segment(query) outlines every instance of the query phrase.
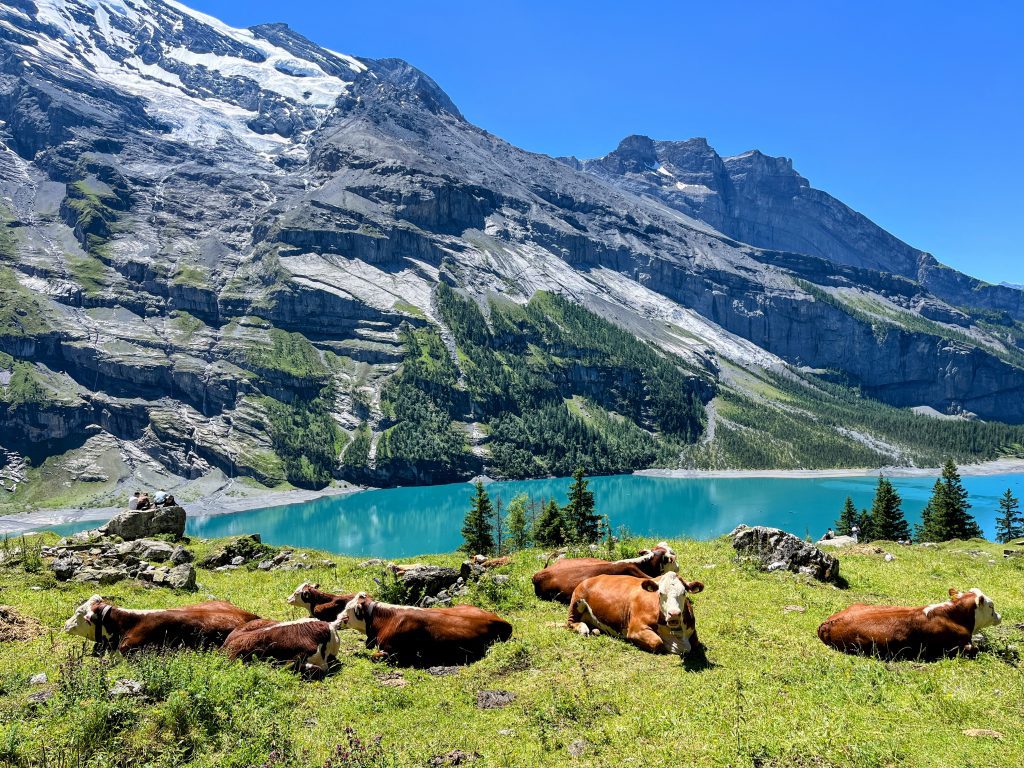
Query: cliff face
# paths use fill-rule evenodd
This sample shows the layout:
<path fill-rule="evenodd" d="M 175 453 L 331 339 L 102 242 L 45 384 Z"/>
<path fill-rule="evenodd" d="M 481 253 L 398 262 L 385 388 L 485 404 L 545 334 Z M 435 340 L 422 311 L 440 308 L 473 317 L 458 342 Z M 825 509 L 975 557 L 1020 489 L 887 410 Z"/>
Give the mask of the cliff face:
<path fill-rule="evenodd" d="M 523 304 L 539 290 L 561 294 L 670 354 L 705 402 L 723 363 L 753 370 L 790 365 L 832 370 L 886 403 L 1024 422 L 1024 379 L 1018 343 L 1024 291 L 981 284 L 899 241 L 802 178 L 789 161 L 755 152 L 723 159 L 705 141 L 663 142 L 632 136 L 599 161 L 561 161 L 523 151 L 470 124 L 431 78 L 399 60 L 364 60 L 327 51 L 277 23 L 239 31 L 178 5 L 152 0 L 20 0 L 0 7 L 0 370 L 32 381 L 29 395 L 1 386 L 2 447 L 56 454 L 101 435 L 119 445 L 130 468 L 146 463 L 186 478 L 217 468 L 273 483 L 295 474 L 286 456 L 309 435 L 325 435 L 343 475 L 347 443 L 359 444 L 360 460 L 348 474 L 389 481 L 376 467 L 377 444 L 397 423 L 381 404 L 382 388 L 408 356 L 401 329 L 437 329 L 452 353 L 458 381 L 469 375 L 436 303 L 436 286 L 445 282 L 486 306 L 488 296 Z M 488 469 L 489 449 L 471 399 L 448 414 L 465 432 L 473 470 Z M 449 476 L 425 459 L 409 467 L 403 480 Z M 601 402 L 600 379 L 579 396 Z M 365 458 L 358 436 L 365 427 L 371 435 Z"/>

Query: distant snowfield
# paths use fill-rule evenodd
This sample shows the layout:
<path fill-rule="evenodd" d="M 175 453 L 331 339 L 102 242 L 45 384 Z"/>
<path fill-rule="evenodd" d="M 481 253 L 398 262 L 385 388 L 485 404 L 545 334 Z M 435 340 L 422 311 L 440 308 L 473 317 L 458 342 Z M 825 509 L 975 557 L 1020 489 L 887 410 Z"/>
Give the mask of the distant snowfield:
<path fill-rule="evenodd" d="M 201 97 L 190 92 L 179 76 L 155 64 L 146 64 L 136 55 L 137 41 L 111 24 L 111 13 L 128 20 L 133 26 L 159 29 L 163 24 L 156 7 L 132 0 L 38 0 L 38 21 L 56 28 L 61 33 L 53 38 L 37 35 L 34 45 L 21 45 L 28 57 L 51 56 L 71 66 L 76 63 L 110 85 L 146 100 L 151 114 L 175 127 L 171 137 L 181 141 L 214 144 L 228 136 L 240 139 L 259 151 L 273 151 L 292 144 L 292 140 L 273 134 L 259 134 L 246 125 L 259 112 L 211 97 Z M 229 78 L 239 78 L 257 84 L 261 90 L 307 108 L 323 112 L 333 108 L 338 98 L 346 93 L 353 82 L 327 73 L 315 62 L 301 60 L 288 51 L 254 35 L 251 31 L 232 27 L 171 0 L 166 0 L 165 5 L 209 27 L 212 31 L 246 47 L 265 58 L 260 62 L 214 53 L 196 53 L 180 47 L 167 47 L 161 52 L 169 58 Z M 356 76 L 368 68 L 352 56 L 330 52 Z M 92 13 L 96 21 L 95 30 L 77 21 L 74 13 Z M 109 55 L 108 50 L 123 51 L 123 62 Z M 25 14 L 12 7 L 2 11 L 27 18 Z M 0 29 L 14 27 L 0 19 Z"/>

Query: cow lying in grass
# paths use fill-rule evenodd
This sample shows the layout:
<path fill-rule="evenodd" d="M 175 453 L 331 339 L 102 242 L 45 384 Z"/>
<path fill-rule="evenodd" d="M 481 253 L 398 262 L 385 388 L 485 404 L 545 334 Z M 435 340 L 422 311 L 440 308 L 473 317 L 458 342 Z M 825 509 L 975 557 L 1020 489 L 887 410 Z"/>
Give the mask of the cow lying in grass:
<path fill-rule="evenodd" d="M 365 634 L 367 648 L 376 648 L 378 657 L 386 657 L 400 665 L 423 666 L 469 663 L 483 657 L 491 643 L 508 640 L 512 633 L 512 627 L 508 622 L 494 614 L 472 606 L 463 605 L 446 608 L 419 608 L 386 604 L 375 601 L 364 593 L 359 593 L 346 607 L 340 618 L 343 625 Z"/>
<path fill-rule="evenodd" d="M 145 647 L 180 647 L 195 648 L 220 645 L 234 629 L 259 617 L 228 602 L 214 601 L 175 608 L 154 610 L 132 610 L 117 607 L 105 601 L 98 595 L 94 595 L 79 606 L 63 627 L 66 632 L 93 640 L 97 645 L 96 652 L 101 653 L 108 647 L 126 653 Z"/>
<path fill-rule="evenodd" d="M 963 593 L 951 587 L 948 602 L 919 607 L 853 605 L 831 616 L 818 627 L 818 636 L 827 645 L 843 652 L 873 654 L 886 658 L 937 658 L 952 654 L 974 655 L 977 651 L 972 644 L 972 635 L 982 628 L 998 625 L 1002 620 L 992 601 L 977 588 Z"/>
<path fill-rule="evenodd" d="M 340 615 L 349 601 L 354 598 L 356 594 L 333 594 L 319 590 L 319 584 L 304 582 L 287 598 L 287 602 L 292 605 L 304 608 L 309 611 L 310 617 L 330 622 L 336 620 Z"/>
<path fill-rule="evenodd" d="M 677 572 L 678 568 L 676 555 L 666 542 L 661 542 L 651 550 L 642 550 L 637 557 L 616 561 L 608 561 L 595 558 L 569 558 L 558 560 L 532 576 L 535 592 L 538 598 L 568 603 L 575 588 L 586 579 L 600 575 L 630 576 L 637 578 L 656 578 L 667 572 Z"/>
<path fill-rule="evenodd" d="M 223 647 L 231 659 L 256 659 L 282 663 L 294 664 L 296 670 L 314 676 L 321 676 L 327 673 L 330 661 L 336 657 L 339 649 L 338 622 L 326 622 L 311 618 L 282 622 L 265 619 L 258 619 L 242 625 L 230 633 L 224 642 Z"/>
<path fill-rule="evenodd" d="M 648 652 L 683 655 L 704 649 L 697 638 L 693 608 L 688 596 L 702 591 L 705 587 L 700 581 L 686 582 L 671 571 L 656 579 L 613 575 L 600 575 L 585 580 L 573 591 L 567 627 L 584 635 L 604 633 L 620 637 Z"/>

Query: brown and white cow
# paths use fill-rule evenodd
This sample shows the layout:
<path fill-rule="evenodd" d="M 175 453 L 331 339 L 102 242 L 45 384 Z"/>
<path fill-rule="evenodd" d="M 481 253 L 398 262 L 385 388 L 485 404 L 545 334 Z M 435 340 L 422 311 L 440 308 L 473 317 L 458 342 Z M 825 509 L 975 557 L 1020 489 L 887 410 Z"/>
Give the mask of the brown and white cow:
<path fill-rule="evenodd" d="M 356 594 L 334 594 L 321 591 L 318 583 L 312 583 L 304 582 L 287 598 L 287 602 L 291 605 L 304 608 L 309 611 L 310 617 L 329 622 L 337 619 L 349 601 L 354 598 Z"/>
<path fill-rule="evenodd" d="M 567 603 L 576 587 L 587 578 L 599 575 L 610 575 L 631 576 L 637 578 L 655 578 L 667 572 L 678 572 L 677 556 L 666 542 L 661 542 L 651 550 L 642 550 L 637 557 L 616 561 L 608 561 L 595 558 L 569 558 L 556 561 L 533 575 L 534 592 L 539 598 Z"/>
<path fill-rule="evenodd" d="M 512 633 L 512 626 L 497 615 L 472 606 L 462 605 L 446 608 L 420 608 L 387 604 L 375 601 L 364 593 L 359 593 L 346 607 L 341 616 L 342 624 L 366 634 L 366 648 L 376 648 L 379 656 L 385 656 L 399 664 L 417 666 L 470 663 L 482 657 L 492 643 L 508 640 Z"/>
<path fill-rule="evenodd" d="M 669 572 L 656 579 L 614 575 L 600 575 L 585 580 L 573 591 L 567 626 L 583 635 L 604 633 L 620 637 L 648 652 L 683 655 L 704 649 L 697 638 L 693 607 L 688 595 L 703 591 L 704 585 L 699 581 L 685 582 L 675 572 Z"/>
<path fill-rule="evenodd" d="M 972 635 L 982 628 L 998 625 L 1002 620 L 992 601 L 976 588 L 963 593 L 951 587 L 949 601 L 920 607 L 878 606 L 855 604 L 831 616 L 818 627 L 818 636 L 826 644 L 838 650 L 853 653 L 871 653 L 887 658 L 933 658 L 960 653 L 972 655 L 977 651 L 972 644 Z"/>
<path fill-rule="evenodd" d="M 306 618 L 293 621 L 255 620 L 242 625 L 230 633 L 222 646 L 231 659 L 255 659 L 294 664 L 298 671 L 320 675 L 327 672 L 330 661 L 336 657 L 340 646 L 338 631 L 340 621 L 327 622 L 312 618 Z"/>
<path fill-rule="evenodd" d="M 259 617 L 226 601 L 213 601 L 175 608 L 152 610 L 133 610 L 121 608 L 104 601 L 100 595 L 94 595 L 79 606 L 63 627 L 66 632 L 96 641 L 98 653 L 109 647 L 125 653 L 145 647 L 190 647 L 219 646 L 232 631 L 243 624 Z"/>

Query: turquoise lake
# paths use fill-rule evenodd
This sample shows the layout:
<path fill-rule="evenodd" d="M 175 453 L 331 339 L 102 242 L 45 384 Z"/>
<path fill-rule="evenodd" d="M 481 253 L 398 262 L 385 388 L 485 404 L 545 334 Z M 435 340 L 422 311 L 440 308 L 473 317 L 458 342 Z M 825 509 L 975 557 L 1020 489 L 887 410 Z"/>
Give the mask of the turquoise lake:
<path fill-rule="evenodd" d="M 635 534 L 706 539 L 722 535 L 741 523 L 779 527 L 802 536 L 820 537 L 837 517 L 848 494 L 859 508 L 870 506 L 876 481 L 873 477 L 793 479 L 729 478 L 668 478 L 622 475 L 590 478 L 598 512 L 608 516 L 614 530 L 624 526 Z M 474 489 L 471 483 L 365 491 L 290 505 L 217 516 L 188 518 L 187 534 L 200 537 L 219 537 L 257 532 L 270 544 L 312 547 L 340 554 L 394 558 L 454 551 L 461 543 L 460 527 Z M 1024 474 L 965 477 L 973 512 L 989 538 L 993 537 L 998 498 L 1010 487 L 1018 498 L 1024 497 Z M 520 493 L 565 501 L 570 479 L 538 480 L 488 483 L 489 494 L 507 501 Z M 913 526 L 930 494 L 935 478 L 895 478 L 891 478 L 904 500 L 904 512 Z"/>

